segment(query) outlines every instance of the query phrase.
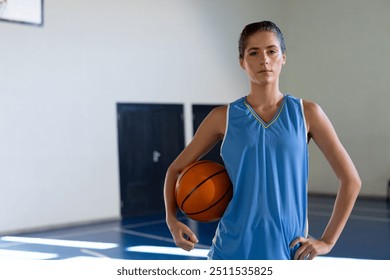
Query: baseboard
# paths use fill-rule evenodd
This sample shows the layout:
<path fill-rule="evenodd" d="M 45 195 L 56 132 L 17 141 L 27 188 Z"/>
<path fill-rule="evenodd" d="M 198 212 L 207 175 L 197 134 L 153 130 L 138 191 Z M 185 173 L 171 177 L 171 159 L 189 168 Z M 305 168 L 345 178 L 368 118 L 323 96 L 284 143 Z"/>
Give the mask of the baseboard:
<path fill-rule="evenodd" d="M 110 217 L 112 218 L 107 218 L 92 220 L 76 222 L 71 223 L 67 223 L 52 225 L 36 227 L 29 228 L 25 229 L 21 229 L 8 231 L 4 231 L 0 232 L 0 236 L 26 234 L 40 232 L 52 230 L 56 230 L 60 229 L 67 228 L 82 226 L 90 226 L 96 224 L 119 221 L 122 219 L 119 217 Z"/>

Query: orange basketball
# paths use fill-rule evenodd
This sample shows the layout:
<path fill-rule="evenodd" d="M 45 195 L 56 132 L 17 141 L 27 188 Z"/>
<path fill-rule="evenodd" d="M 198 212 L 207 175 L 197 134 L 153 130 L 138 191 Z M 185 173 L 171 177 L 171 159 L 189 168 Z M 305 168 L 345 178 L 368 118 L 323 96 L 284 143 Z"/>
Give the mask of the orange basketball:
<path fill-rule="evenodd" d="M 179 176 L 176 183 L 176 201 L 179 208 L 185 215 L 194 220 L 201 222 L 210 222 L 215 221 L 221 218 L 228 204 L 232 197 L 232 185 L 226 170 L 223 166 L 215 162 L 206 160 L 200 160 L 186 167 Z"/>

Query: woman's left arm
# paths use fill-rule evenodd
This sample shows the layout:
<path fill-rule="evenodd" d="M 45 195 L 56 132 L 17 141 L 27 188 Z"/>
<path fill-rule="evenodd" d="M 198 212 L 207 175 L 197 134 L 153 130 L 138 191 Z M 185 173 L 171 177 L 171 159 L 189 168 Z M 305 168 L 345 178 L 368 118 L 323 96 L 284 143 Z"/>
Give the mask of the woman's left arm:
<path fill-rule="evenodd" d="M 291 244 L 291 248 L 300 242 L 301 244 L 293 259 L 312 259 L 319 255 L 324 255 L 330 252 L 338 239 L 351 213 L 361 187 L 361 181 L 357 171 L 350 157 L 338 138 L 333 126 L 324 112 L 317 104 L 307 101 L 303 102 L 309 138 L 310 136 L 322 152 L 329 163 L 340 183 L 331 217 L 323 233 L 322 237 L 317 240 L 315 239 L 301 237 L 294 240 Z"/>

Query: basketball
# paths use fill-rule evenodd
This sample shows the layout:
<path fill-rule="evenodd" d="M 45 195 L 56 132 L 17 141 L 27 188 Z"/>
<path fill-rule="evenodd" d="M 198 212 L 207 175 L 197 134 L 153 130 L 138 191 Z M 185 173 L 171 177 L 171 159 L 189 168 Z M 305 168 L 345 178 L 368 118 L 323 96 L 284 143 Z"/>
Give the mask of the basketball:
<path fill-rule="evenodd" d="M 222 216 L 226 208 L 232 197 L 233 191 L 231 182 L 226 170 L 225 167 L 215 162 L 206 160 L 201 160 L 189 165 L 182 171 L 177 180 L 175 194 L 178 207 L 186 216 L 196 221 L 203 222 L 211 222 L 219 220 Z"/>

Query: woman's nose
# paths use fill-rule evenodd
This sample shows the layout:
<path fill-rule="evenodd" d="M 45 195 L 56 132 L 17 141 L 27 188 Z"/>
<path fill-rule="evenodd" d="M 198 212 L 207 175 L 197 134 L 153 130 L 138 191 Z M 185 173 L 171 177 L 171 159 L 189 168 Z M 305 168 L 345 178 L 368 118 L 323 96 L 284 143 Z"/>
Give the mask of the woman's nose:
<path fill-rule="evenodd" d="M 263 54 L 261 55 L 260 56 L 260 64 L 263 65 L 268 65 L 269 63 L 269 59 L 267 55 Z"/>

